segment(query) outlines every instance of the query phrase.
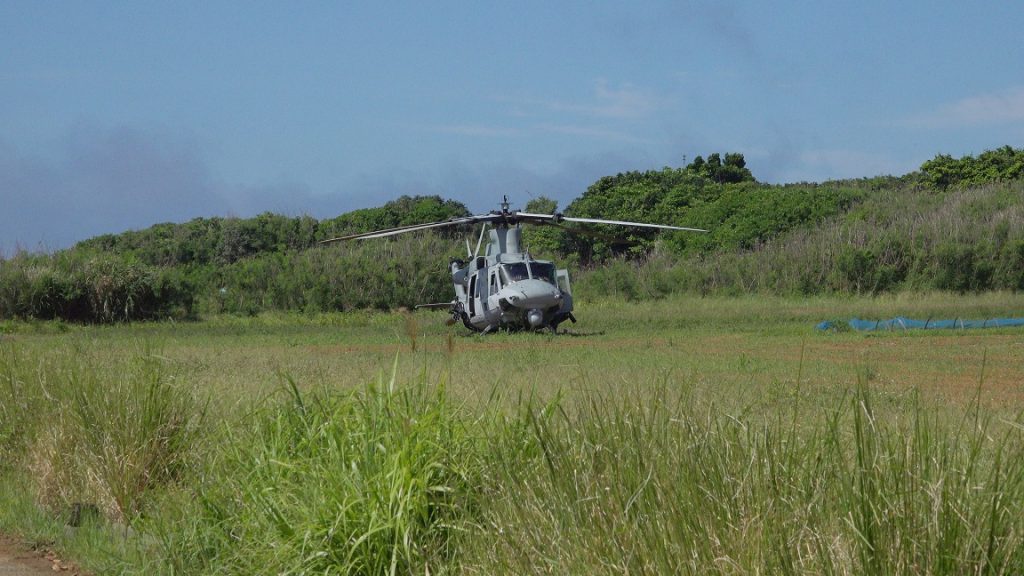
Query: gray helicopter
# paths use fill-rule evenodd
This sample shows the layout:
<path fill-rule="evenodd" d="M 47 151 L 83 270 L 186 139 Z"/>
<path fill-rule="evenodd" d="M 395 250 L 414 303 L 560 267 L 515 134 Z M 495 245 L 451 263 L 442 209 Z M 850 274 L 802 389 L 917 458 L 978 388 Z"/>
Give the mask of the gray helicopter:
<path fill-rule="evenodd" d="M 521 245 L 521 224 L 558 225 L 564 222 L 588 224 L 602 224 L 684 231 L 707 232 L 703 229 L 612 220 L 567 217 L 560 214 L 535 214 L 509 209 L 508 198 L 504 197 L 500 211 L 430 223 L 410 225 L 329 239 L 321 243 L 379 238 L 437 228 L 483 224 L 474 251 L 466 238 L 467 260 L 453 259 L 449 265 L 456 298 L 450 302 L 420 305 L 415 308 L 446 309 L 452 314 L 449 324 L 460 321 L 469 329 L 476 332 L 487 333 L 497 330 L 550 330 L 557 333 L 558 325 L 567 320 L 575 323 L 571 287 L 567 270 L 557 268 L 553 262 L 533 258 Z M 480 252 L 484 237 L 489 231 L 489 237 L 484 254 Z"/>

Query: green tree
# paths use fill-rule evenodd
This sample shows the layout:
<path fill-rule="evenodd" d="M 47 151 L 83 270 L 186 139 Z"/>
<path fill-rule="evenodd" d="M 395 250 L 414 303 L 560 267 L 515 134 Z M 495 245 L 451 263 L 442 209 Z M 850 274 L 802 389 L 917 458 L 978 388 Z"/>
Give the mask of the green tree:
<path fill-rule="evenodd" d="M 751 172 L 747 167 L 744 156 L 740 153 L 726 153 L 723 160 L 721 155 L 717 152 L 709 155 L 706 161 L 699 155 L 686 168 L 686 170 L 720 184 L 747 182 L 756 181 Z"/>
<path fill-rule="evenodd" d="M 535 257 L 552 259 L 559 258 L 564 254 L 567 240 L 565 232 L 556 225 L 536 225 L 523 229 L 523 244 Z M 557 201 L 543 196 L 529 200 L 524 210 L 529 213 L 540 214 L 555 214 L 557 210 Z"/>
<path fill-rule="evenodd" d="M 1016 180 L 1024 178 L 1024 150 L 1017 150 L 1007 145 L 995 150 L 985 151 L 976 158 L 968 155 L 955 160 L 951 155 L 941 154 L 923 163 L 920 169 L 926 180 L 936 188 L 943 189 L 954 187 L 961 188 L 995 182 Z"/>
<path fill-rule="evenodd" d="M 445 200 L 438 196 L 403 196 L 380 207 L 356 210 L 322 222 L 319 227 L 318 238 L 323 239 L 408 225 L 439 221 L 470 215 L 464 204 L 451 200 Z"/>

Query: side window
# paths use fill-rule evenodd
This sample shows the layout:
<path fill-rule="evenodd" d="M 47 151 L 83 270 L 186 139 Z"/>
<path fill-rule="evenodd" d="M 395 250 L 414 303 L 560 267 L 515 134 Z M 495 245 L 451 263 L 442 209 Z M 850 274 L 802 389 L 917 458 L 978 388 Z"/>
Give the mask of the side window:
<path fill-rule="evenodd" d="M 470 317 L 476 316 L 476 308 L 475 304 L 478 297 L 477 290 L 477 275 L 475 274 L 470 278 L 469 297 L 469 313 Z"/>
<path fill-rule="evenodd" d="M 566 269 L 560 269 L 556 271 L 557 285 L 561 291 L 571 295 L 571 287 L 568 272 Z"/>

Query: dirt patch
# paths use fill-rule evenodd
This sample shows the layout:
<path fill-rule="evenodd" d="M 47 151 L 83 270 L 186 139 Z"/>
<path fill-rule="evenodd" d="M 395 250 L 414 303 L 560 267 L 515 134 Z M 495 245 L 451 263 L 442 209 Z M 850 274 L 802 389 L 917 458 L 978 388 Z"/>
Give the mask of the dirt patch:
<path fill-rule="evenodd" d="M 33 550 L 25 543 L 0 535 L 0 576 L 36 576 L 51 575 L 55 573 L 73 576 L 87 576 L 87 574 L 72 564 L 62 561 L 52 551 L 44 550 Z"/>

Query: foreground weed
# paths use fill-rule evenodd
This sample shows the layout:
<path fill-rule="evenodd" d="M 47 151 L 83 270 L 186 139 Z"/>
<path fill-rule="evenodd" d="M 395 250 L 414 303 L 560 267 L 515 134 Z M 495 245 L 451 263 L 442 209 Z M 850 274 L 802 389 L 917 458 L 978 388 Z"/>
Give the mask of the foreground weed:
<path fill-rule="evenodd" d="M 48 358 L 32 358 L 36 365 L 26 370 L 26 360 L 19 351 L 5 350 L 0 364 L 5 394 L 0 429 L 9 430 L 13 425 L 18 434 L 4 433 L 3 446 L 25 461 L 36 485 L 37 500 L 50 510 L 63 511 L 72 508 L 95 508 L 112 520 L 128 524 L 143 511 L 147 491 L 177 480 L 186 463 L 202 413 L 189 392 L 175 385 L 173 370 L 151 350 L 140 350 L 133 357 L 109 366 L 82 349 L 69 349 Z"/>
<path fill-rule="evenodd" d="M 481 573 L 650 574 L 676 573 L 905 574 L 1020 573 L 1024 568 L 1024 452 L 1020 431 L 1012 426 L 1000 437 L 984 419 L 972 420 L 973 426 L 959 432 L 916 406 L 909 415 L 910 426 L 881 423 L 873 411 L 870 390 L 863 384 L 818 422 L 804 422 L 799 431 L 786 430 L 784 421 L 755 424 L 721 412 L 711 404 L 680 402 L 664 391 L 616 399 L 591 394 L 568 406 L 526 406 L 488 453 L 494 485 L 481 536 L 472 543 L 469 565 Z"/>
<path fill-rule="evenodd" d="M 32 437 L 45 402 L 45 391 L 37 384 L 31 360 L 25 353 L 11 344 L 0 342 L 0 470 L 13 465 L 21 457 L 25 445 Z"/>
<path fill-rule="evenodd" d="M 235 436 L 223 456 L 222 468 L 200 494 L 190 538 L 166 540 L 172 555 L 183 559 L 182 570 L 241 574 L 264 573 L 291 574 L 324 573 L 353 574 L 436 573 L 452 561 L 454 535 L 467 527 L 464 500 L 474 484 L 474 460 L 459 412 L 449 405 L 442 387 L 431 392 L 422 381 L 411 387 L 398 387 L 382 378 L 359 392 L 343 394 L 325 392 L 301 393 L 294 382 L 287 380 L 287 398 L 257 411 L 253 416 L 254 433 Z"/>

